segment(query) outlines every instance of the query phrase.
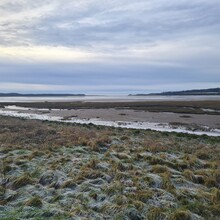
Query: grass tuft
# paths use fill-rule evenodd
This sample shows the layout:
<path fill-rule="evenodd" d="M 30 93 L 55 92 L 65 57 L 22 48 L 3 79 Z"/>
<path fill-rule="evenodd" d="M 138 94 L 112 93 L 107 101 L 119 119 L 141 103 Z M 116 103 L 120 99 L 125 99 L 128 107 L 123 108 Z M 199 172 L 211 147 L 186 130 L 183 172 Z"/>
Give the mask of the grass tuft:
<path fill-rule="evenodd" d="M 34 182 L 33 179 L 31 179 L 29 175 L 25 175 L 21 176 L 15 179 L 12 183 L 12 188 L 15 190 L 19 188 L 23 187 L 29 184 L 32 184 Z"/>
<path fill-rule="evenodd" d="M 191 218 L 190 212 L 187 210 L 179 210 L 175 211 L 171 218 L 171 220 L 190 220 Z"/>
<path fill-rule="evenodd" d="M 38 197 L 34 197 L 32 198 L 25 203 L 26 206 L 28 206 L 40 208 L 44 205 L 43 204 L 42 200 Z"/>

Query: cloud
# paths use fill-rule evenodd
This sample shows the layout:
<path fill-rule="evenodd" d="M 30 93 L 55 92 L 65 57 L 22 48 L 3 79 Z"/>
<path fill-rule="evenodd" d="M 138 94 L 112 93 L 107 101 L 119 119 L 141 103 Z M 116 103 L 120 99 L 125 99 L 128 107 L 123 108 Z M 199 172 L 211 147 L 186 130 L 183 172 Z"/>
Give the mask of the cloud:
<path fill-rule="evenodd" d="M 208 36 L 207 29 L 219 27 L 218 13 L 220 8 L 220 3 L 215 0 L 210 2 L 198 0 L 192 1 L 185 0 L 176 2 L 176 1 L 159 0 L 158 2 L 142 0 L 138 1 L 132 0 L 126 0 L 118 1 L 106 0 L 104 5 L 102 0 L 81 1 L 73 2 L 65 0 L 61 1 L 56 0 L 46 1 L 40 0 L 36 2 L 25 0 L 19 0 L 14 3 L 10 3 L 10 1 L 3 1 L 2 5 L 0 23 L 2 27 L 1 33 L 4 37 L 12 35 L 5 43 L 2 39 L 1 42 L 10 45 L 18 44 L 22 42 L 28 44 L 73 46 L 82 47 L 86 46 L 94 49 L 97 45 L 103 45 L 107 44 L 112 46 L 121 45 L 125 47 L 132 45 L 154 42 L 184 37 L 190 34 L 199 34 L 202 32 Z M 12 37 L 16 34 L 17 40 Z"/>
<path fill-rule="evenodd" d="M 3 59 L 13 60 L 17 60 L 19 62 L 18 63 L 26 61 L 26 62 L 33 63 L 38 62 L 36 63 L 41 63 L 48 62 L 46 63 L 55 62 L 74 62 L 85 61 L 94 59 L 95 54 L 93 54 L 87 51 L 77 50 L 77 47 L 76 49 L 72 49 L 67 47 L 63 47 L 39 46 L 26 47 L 22 46 L 19 46 L 15 47 L 0 47 L 0 57 Z"/>
<path fill-rule="evenodd" d="M 99 87 L 107 80 L 111 85 L 119 81 L 123 89 L 132 82 L 136 82 L 136 87 L 141 86 L 136 78 L 145 83 L 149 82 L 162 85 L 166 82 L 175 83 L 179 82 L 198 83 L 204 82 L 211 83 L 220 82 L 219 70 L 220 64 L 219 40 L 220 36 L 220 20 L 219 16 L 220 6 L 219 0 L 196 0 L 192 1 L 186 0 L 175 1 L 171 0 L 138 0 L 123 0 L 119 1 L 113 0 L 108 0 L 104 2 L 100 0 L 82 0 L 76 1 L 60 0 L 40 0 L 36 1 L 24 0 L 11 1 L 7 0 L 0 0 L 0 76 L 2 82 L 23 83 L 41 84 L 44 79 L 49 84 L 57 84 L 61 81 L 64 85 L 75 81 L 88 87 L 90 82 Z"/>

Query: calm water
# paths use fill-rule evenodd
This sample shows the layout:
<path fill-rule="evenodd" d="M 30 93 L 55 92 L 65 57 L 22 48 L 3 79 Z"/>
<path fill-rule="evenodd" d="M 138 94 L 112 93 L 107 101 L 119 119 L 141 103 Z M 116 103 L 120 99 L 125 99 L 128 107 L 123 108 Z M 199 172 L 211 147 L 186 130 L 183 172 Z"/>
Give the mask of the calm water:
<path fill-rule="evenodd" d="M 220 96 L 124 96 L 120 95 L 110 96 L 111 95 L 107 96 L 99 95 L 101 96 L 75 96 L 69 97 L 71 96 L 57 97 L 0 97 L 0 102 L 38 102 L 53 101 L 62 102 L 71 101 L 75 101 L 104 102 L 109 102 L 134 101 L 182 101 L 186 100 L 189 101 L 197 101 L 202 100 L 200 101 L 207 100 L 220 100 Z"/>

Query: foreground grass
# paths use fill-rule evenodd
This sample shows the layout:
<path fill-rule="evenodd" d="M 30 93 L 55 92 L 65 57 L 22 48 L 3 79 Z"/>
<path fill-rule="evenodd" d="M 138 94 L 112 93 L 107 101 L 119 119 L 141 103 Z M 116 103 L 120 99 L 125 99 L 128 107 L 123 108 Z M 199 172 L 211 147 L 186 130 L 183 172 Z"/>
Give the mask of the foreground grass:
<path fill-rule="evenodd" d="M 143 219 L 184 219 L 217 219 L 220 215 L 220 138 L 169 133 L 164 133 L 93 126 L 56 123 L 27 120 L 5 117 L 0 117 L 0 159 L 0 219 Z"/>

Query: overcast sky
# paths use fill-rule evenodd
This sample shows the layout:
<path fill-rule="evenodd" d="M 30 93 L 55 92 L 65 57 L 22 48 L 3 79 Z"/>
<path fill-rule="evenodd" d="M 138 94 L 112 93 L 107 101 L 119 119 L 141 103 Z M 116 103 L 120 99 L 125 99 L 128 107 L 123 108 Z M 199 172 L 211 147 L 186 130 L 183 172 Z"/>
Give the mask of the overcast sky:
<path fill-rule="evenodd" d="M 0 92 L 45 93 L 51 92 L 62 93 L 112 94 L 144 93 L 173 90 L 220 87 L 220 0 L 214 0 L 74 0 L 0 0 Z"/>

